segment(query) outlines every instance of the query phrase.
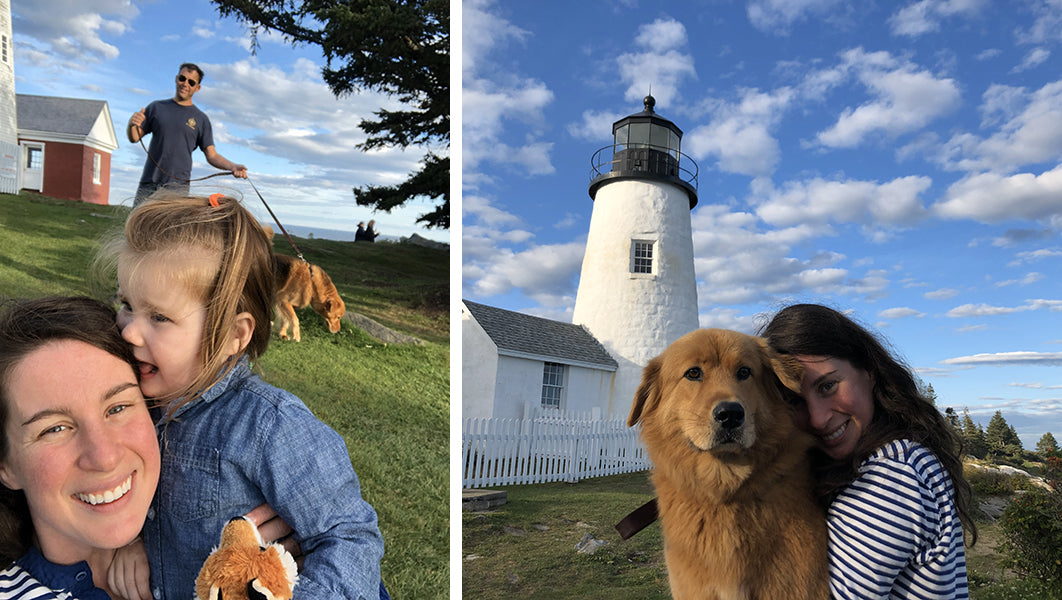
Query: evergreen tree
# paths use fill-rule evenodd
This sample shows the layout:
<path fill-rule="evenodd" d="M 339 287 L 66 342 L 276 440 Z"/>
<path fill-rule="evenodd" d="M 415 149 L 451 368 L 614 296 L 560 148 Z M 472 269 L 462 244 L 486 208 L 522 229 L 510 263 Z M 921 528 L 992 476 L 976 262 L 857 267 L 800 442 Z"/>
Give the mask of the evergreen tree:
<path fill-rule="evenodd" d="M 1019 449 L 1023 449 L 1023 445 L 1013 425 L 1009 425 L 1009 435 L 1007 438 L 1007 445 L 1016 445 Z"/>
<path fill-rule="evenodd" d="M 1037 444 L 1036 449 L 1037 453 L 1041 454 L 1045 458 L 1059 454 L 1059 447 L 1057 442 L 1051 432 L 1045 432 Z"/>
<path fill-rule="evenodd" d="M 947 407 L 945 410 L 945 418 L 948 424 L 961 434 L 962 432 L 962 427 L 960 423 L 957 415 L 953 407 Z"/>
<path fill-rule="evenodd" d="M 962 421 L 962 433 L 966 454 L 979 459 L 984 459 L 987 454 L 987 444 L 984 430 L 972 420 L 968 409 L 964 409 L 964 415 Z"/>
<path fill-rule="evenodd" d="M 924 384 L 921 391 L 923 395 L 930 403 L 935 405 L 938 398 L 932 384 Z M 922 383 L 920 379 L 918 383 Z"/>
<path fill-rule="evenodd" d="M 364 87 L 390 95 L 404 104 L 400 110 L 378 109 L 375 120 L 363 120 L 359 125 L 370 137 L 358 146 L 361 150 L 416 146 L 427 149 L 419 170 L 397 185 L 354 188 L 356 204 L 387 212 L 417 197 L 435 200 L 435 209 L 417 218 L 428 227 L 449 228 L 450 136 L 449 46 L 450 20 L 448 0 L 212 0 L 222 16 L 234 16 L 249 26 L 254 49 L 260 29 L 279 31 L 292 44 L 306 43 L 321 46 L 326 62 L 321 75 L 338 98 Z"/>
<path fill-rule="evenodd" d="M 997 410 L 991 419 L 986 430 L 986 441 L 991 449 L 1001 449 L 1006 445 L 1006 441 L 1009 436 L 1009 427 L 1006 422 L 1000 411 Z"/>

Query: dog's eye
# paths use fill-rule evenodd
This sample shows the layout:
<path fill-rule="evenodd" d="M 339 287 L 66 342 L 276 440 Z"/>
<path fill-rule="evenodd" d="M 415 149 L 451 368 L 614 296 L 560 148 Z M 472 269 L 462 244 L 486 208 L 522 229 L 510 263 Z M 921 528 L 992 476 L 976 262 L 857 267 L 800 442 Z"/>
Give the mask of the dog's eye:
<path fill-rule="evenodd" d="M 745 366 L 741 366 L 737 371 L 735 375 L 738 381 L 742 381 L 746 380 L 751 377 L 752 371 L 749 367 Z"/>
<path fill-rule="evenodd" d="M 684 377 L 685 378 L 692 381 L 699 381 L 702 379 L 703 373 L 702 369 L 699 367 L 691 367 L 685 372 Z"/>

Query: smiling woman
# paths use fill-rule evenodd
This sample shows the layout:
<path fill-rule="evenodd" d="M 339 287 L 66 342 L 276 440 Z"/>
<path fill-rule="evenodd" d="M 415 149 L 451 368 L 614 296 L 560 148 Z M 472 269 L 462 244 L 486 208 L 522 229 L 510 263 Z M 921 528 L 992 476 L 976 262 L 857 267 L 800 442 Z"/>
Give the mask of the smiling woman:
<path fill-rule="evenodd" d="M 50 298 L 9 303 L 0 314 L 0 484 L 0 588 L 0 598 L 42 597 L 41 592 L 64 590 L 81 599 L 111 597 L 106 578 L 115 549 L 131 542 L 141 530 L 159 479 L 160 459 L 153 423 L 138 385 L 133 355 L 115 325 L 115 312 L 102 303 L 85 298 Z"/>

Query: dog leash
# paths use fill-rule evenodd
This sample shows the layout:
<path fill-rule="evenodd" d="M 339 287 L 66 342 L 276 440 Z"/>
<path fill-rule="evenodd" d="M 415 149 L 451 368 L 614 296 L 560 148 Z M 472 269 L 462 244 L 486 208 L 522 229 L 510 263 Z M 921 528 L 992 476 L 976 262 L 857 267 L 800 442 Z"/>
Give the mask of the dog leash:
<path fill-rule="evenodd" d="M 659 517 L 658 513 L 657 498 L 654 498 L 633 511 L 616 524 L 615 528 L 618 532 L 623 540 L 627 540 L 653 522 Z"/>
<path fill-rule="evenodd" d="M 140 131 L 139 143 L 148 157 L 157 169 L 173 180 L 188 183 L 205 180 L 211 178 L 231 174 L 231 172 L 221 171 L 198 178 L 186 179 L 174 176 L 161 167 L 157 161 L 151 155 L 143 141 L 143 133 L 142 128 L 138 125 L 132 125 Z M 288 242 L 294 250 L 298 258 L 304 262 L 308 262 L 305 258 L 284 227 L 249 177 L 244 177 L 248 182 L 282 232 Z"/>

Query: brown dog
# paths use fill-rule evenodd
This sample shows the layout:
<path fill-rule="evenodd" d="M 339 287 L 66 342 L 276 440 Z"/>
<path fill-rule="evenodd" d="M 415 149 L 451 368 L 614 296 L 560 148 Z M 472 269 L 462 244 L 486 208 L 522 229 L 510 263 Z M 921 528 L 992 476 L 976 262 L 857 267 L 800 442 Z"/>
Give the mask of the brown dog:
<path fill-rule="evenodd" d="M 281 339 L 288 339 L 287 330 L 291 325 L 293 338 L 296 342 L 300 341 L 300 324 L 294 309 L 310 306 L 325 319 L 330 332 L 335 333 L 340 330 L 340 319 L 345 313 L 345 305 L 332 281 L 325 271 L 318 266 L 290 256 L 277 254 L 275 274 L 277 284 L 276 305 L 280 326 L 279 335 Z"/>
<path fill-rule="evenodd" d="M 825 512 L 813 501 L 810 468 L 805 456 L 813 440 L 794 426 L 785 388 L 798 391 L 803 367 L 794 359 L 773 353 L 762 339 L 727 330 L 709 329 L 694 331 L 678 340 L 646 366 L 627 424 L 642 423 L 641 435 L 654 465 L 652 480 L 657 493 L 671 592 L 676 600 L 732 600 L 828 599 Z"/>

